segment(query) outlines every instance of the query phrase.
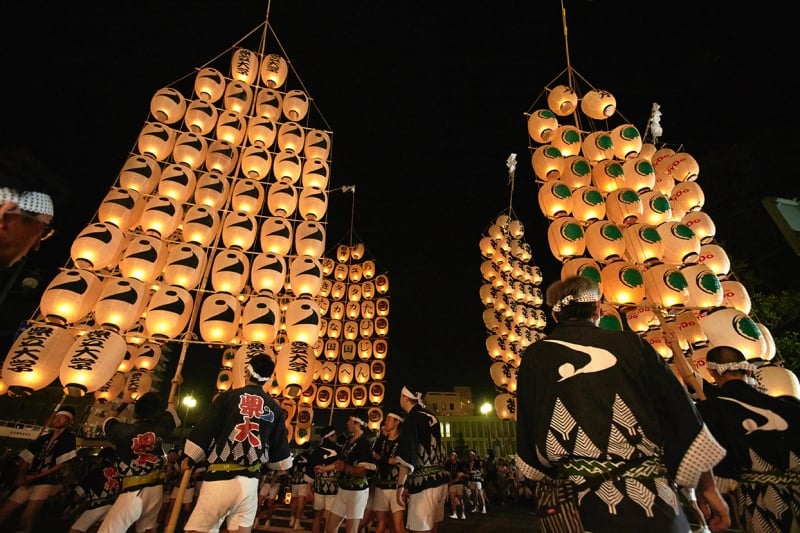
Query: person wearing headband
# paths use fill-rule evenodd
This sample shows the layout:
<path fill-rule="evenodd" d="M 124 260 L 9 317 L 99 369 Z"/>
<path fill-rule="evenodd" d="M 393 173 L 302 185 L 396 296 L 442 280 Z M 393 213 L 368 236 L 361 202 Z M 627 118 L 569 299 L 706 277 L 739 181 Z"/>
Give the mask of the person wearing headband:
<path fill-rule="evenodd" d="M 284 411 L 265 389 L 273 375 L 275 364 L 272 358 L 262 351 L 256 350 L 251 356 L 245 368 L 245 386 L 219 393 L 190 433 L 184 445 L 182 467 L 184 471 L 204 461 L 208 463 L 194 509 L 183 528 L 187 532 L 217 533 L 223 522 L 227 521 L 227 532 L 249 532 L 253 526 L 258 509 L 259 481 L 263 468 L 280 472 L 288 470 L 292 464 Z"/>
<path fill-rule="evenodd" d="M 103 423 L 103 431 L 108 441 L 112 443 L 117 452 L 116 469 L 121 485 L 120 492 L 99 527 L 98 533 L 113 533 L 127 530 L 134 525 L 137 531 L 156 530 L 163 499 L 166 460 L 163 444 L 180 424 L 174 404 L 169 403 L 165 406 L 160 395 L 152 390 L 141 395 L 133 405 L 134 417 L 132 421 L 121 420 L 119 416 L 127 407 L 127 402 L 109 411 Z"/>
<path fill-rule="evenodd" d="M 406 529 L 413 531 L 433 531 L 444 518 L 444 507 L 448 494 L 449 472 L 446 467 L 447 455 L 442 439 L 441 427 L 438 419 L 432 412 L 425 408 L 422 392 L 409 384 L 401 388 L 400 399 L 400 406 L 406 414 L 399 440 L 396 456 L 396 463 L 399 467 L 396 495 L 397 502 L 407 505 Z"/>
<path fill-rule="evenodd" d="M 405 506 L 398 502 L 396 497 L 397 483 L 399 476 L 399 467 L 396 461 L 396 453 L 403 422 L 405 418 L 403 413 L 396 409 L 388 409 L 385 415 L 380 434 L 376 439 L 373 445 L 373 455 L 377 462 L 377 471 L 374 485 L 373 506 L 378 522 L 376 532 L 392 531 L 396 533 L 401 533 L 405 532 L 404 520 Z"/>
<path fill-rule="evenodd" d="M 712 531 L 721 531 L 731 525 L 727 506 L 715 487 L 711 469 L 726 454 L 706 426 L 677 378 L 651 345 L 633 331 L 606 330 L 597 326 L 601 308 L 601 290 L 595 281 L 585 276 L 572 276 L 552 283 L 544 294 L 555 324 L 546 337 L 528 346 L 522 356 L 517 379 L 517 463 L 523 475 L 534 482 L 538 502 L 555 501 L 556 494 L 581 494 L 580 500 L 553 513 L 556 508 L 548 505 L 536 510 L 541 524 L 556 515 L 571 517 L 574 529 L 593 531 L 689 531 L 689 523 L 680 502 L 677 487 L 697 489 L 698 501 L 712 513 L 709 525 Z"/>
<path fill-rule="evenodd" d="M 800 403 L 770 396 L 751 384 L 754 367 L 736 347 L 722 345 L 710 348 L 706 355 L 706 367 L 715 384 L 716 391 L 697 403 L 698 410 L 712 433 L 728 452 L 725 457 L 714 469 L 720 491 L 727 496 L 740 528 L 744 531 L 793 531 L 800 523 L 800 419 Z"/>
<path fill-rule="evenodd" d="M 321 441 L 312 452 L 308 467 L 310 471 L 314 473 L 313 490 L 313 501 L 314 517 L 312 525 L 312 533 L 321 533 L 323 526 L 329 519 L 331 507 L 338 491 L 338 473 L 336 469 L 336 461 L 340 458 L 341 448 L 338 443 L 337 429 L 332 424 L 323 428 L 320 434 Z"/>
<path fill-rule="evenodd" d="M 57 179 L 44 164 L 22 149 L 0 149 L 0 269 L 8 269 L 17 264 L 32 251 L 38 250 L 40 243 L 53 235 L 52 222 L 54 215 L 54 195 L 64 187 L 57 183 Z"/>
<path fill-rule="evenodd" d="M 70 406 L 58 406 L 49 424 L 49 428 L 19 452 L 20 465 L 14 485 L 15 489 L 0 509 L 0 526 L 10 526 L 9 522 L 16 511 L 24 505 L 19 520 L 19 530 L 28 533 L 34 531 L 35 522 L 46 500 L 55 493 L 55 488 L 60 483 L 65 466 L 77 456 L 75 435 L 70 428 L 75 418 L 75 409 Z"/>
<path fill-rule="evenodd" d="M 335 468 L 339 475 L 338 479 L 339 487 L 330 510 L 330 516 L 325 525 L 325 533 L 337 533 L 344 522 L 346 533 L 357 533 L 365 512 L 369 496 L 370 479 L 375 476 L 376 464 L 372 454 L 372 446 L 366 431 L 368 426 L 368 413 L 366 409 L 359 408 L 352 411 L 347 420 L 347 428 L 350 436 L 342 447 L 340 457 L 335 463 Z"/>

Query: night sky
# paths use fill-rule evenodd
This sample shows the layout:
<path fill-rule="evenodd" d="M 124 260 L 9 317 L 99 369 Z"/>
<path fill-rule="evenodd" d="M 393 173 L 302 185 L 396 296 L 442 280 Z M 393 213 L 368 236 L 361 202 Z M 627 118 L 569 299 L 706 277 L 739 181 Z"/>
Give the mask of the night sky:
<path fill-rule="evenodd" d="M 539 211 L 529 149 L 525 112 L 545 106 L 544 89 L 571 67 L 582 85 L 606 89 L 615 95 L 620 116 L 643 131 L 653 103 L 661 105 L 663 134 L 660 142 L 698 159 L 706 211 L 717 224 L 717 240 L 733 259 L 744 259 L 775 288 L 796 284 L 797 259 L 760 204 L 762 196 L 797 196 L 798 86 L 790 70 L 798 49 L 793 21 L 752 5 L 738 12 L 729 4 L 683 0 L 658 2 L 565 1 L 569 48 L 567 59 L 559 1 L 449 2 L 322 1 L 296 0 L 270 3 L 268 50 L 288 58 L 333 134 L 331 189 L 356 184 L 356 193 L 330 193 L 327 232 L 328 248 L 349 240 L 351 231 L 390 279 L 391 305 L 386 403 L 407 380 L 426 390 L 446 390 L 455 385 L 473 385 L 478 399 L 494 397 L 478 293 L 481 283 L 478 241 L 495 217 L 511 208 L 525 225 L 525 238 L 545 276 L 542 290 L 559 276 L 559 266 L 547 248 L 546 222 Z M 25 145 L 61 175 L 72 193 L 56 214 L 57 235 L 27 263 L 50 277 L 67 262 L 71 240 L 89 223 L 136 141 L 156 90 L 193 75 L 195 69 L 224 54 L 268 17 L 266 2 L 157 1 L 86 3 L 28 1 L 4 4 L 0 24 L 4 77 L 0 89 L 4 118 L 1 143 Z M 190 349 L 185 376 L 211 390 L 219 358 Z M 31 316 L 31 301 L 2 308 L 5 328 Z M 519 160 L 512 194 L 505 161 L 513 151 Z"/>

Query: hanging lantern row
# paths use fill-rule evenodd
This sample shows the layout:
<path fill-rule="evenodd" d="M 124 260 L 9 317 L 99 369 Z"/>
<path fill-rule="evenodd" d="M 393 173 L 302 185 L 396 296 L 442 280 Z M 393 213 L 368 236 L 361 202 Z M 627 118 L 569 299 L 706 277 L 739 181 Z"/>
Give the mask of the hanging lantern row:
<path fill-rule="evenodd" d="M 487 332 L 486 346 L 489 356 L 495 361 L 489 371 L 495 386 L 500 390 L 516 389 L 516 372 L 525 348 L 543 336 L 541 332 L 546 327 L 546 317 L 540 308 L 543 303 L 543 294 L 539 286 L 542 281 L 542 273 L 538 267 L 529 263 L 532 258 L 530 247 L 524 238 L 524 228 L 522 222 L 502 213 L 489 227 L 479 244 L 484 261 L 480 264 L 483 281 L 479 294 L 484 307 L 483 319 Z M 513 372 L 513 385 L 510 380 Z"/>

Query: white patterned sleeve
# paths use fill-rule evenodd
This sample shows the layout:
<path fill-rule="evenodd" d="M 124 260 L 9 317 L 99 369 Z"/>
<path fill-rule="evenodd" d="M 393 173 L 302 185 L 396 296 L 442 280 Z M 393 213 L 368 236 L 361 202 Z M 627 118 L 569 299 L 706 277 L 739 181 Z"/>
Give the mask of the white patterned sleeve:
<path fill-rule="evenodd" d="M 710 470 L 725 457 L 726 451 L 717 441 L 704 423 L 703 427 L 687 450 L 678 468 L 675 481 L 681 487 L 692 488 L 696 487 L 702 473 Z"/>

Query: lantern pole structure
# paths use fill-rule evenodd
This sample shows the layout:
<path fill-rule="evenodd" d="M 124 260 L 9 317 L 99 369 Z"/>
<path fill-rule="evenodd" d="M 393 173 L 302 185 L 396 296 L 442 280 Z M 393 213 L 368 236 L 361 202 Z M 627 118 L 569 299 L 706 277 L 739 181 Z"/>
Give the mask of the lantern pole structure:
<path fill-rule="evenodd" d="M 657 314 L 662 323 L 661 326 L 664 332 L 664 337 L 673 353 L 673 359 L 680 374 L 686 385 L 692 388 L 697 396 L 701 401 L 706 399 L 701 383 L 697 379 L 691 367 L 684 356 L 673 327 L 667 321 L 665 311 L 658 309 Z"/>

